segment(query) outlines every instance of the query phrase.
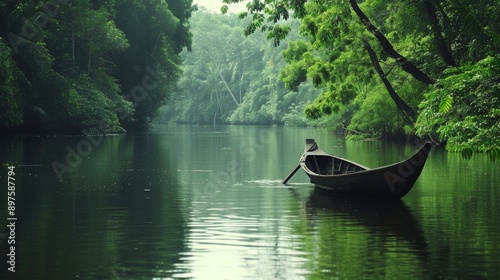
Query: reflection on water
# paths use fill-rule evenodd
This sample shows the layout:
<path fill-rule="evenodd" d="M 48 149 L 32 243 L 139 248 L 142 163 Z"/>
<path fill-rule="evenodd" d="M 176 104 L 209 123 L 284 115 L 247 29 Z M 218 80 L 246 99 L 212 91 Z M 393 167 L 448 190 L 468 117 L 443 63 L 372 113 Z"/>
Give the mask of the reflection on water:
<path fill-rule="evenodd" d="M 347 219 L 350 225 L 358 225 L 362 226 L 372 234 L 387 237 L 394 237 L 399 240 L 404 241 L 419 255 L 427 256 L 427 244 L 421 228 L 418 222 L 404 201 L 400 200 L 376 200 L 365 198 L 334 197 L 323 194 L 321 191 L 313 190 L 306 204 L 306 208 L 310 217 L 320 216 L 323 211 L 325 215 L 330 215 L 335 216 L 341 219 Z"/>
<path fill-rule="evenodd" d="M 403 201 L 394 201 L 376 200 L 361 198 L 341 198 L 328 196 L 319 191 L 313 191 L 305 203 L 305 209 L 310 226 L 316 231 L 321 245 L 319 252 L 330 250 L 330 254 L 323 254 L 329 258 L 329 268 L 320 272 L 318 276 L 322 275 L 339 276 L 338 267 L 357 266 L 356 270 L 346 271 L 343 277 L 351 279 L 369 278 L 375 275 L 384 275 L 389 278 L 407 278 L 419 275 L 423 278 L 429 255 L 427 242 L 419 223 L 413 215 L 411 211 Z M 346 260 L 345 256 L 350 256 Z"/>
<path fill-rule="evenodd" d="M 326 150 L 373 167 L 391 163 L 405 158 L 416 149 L 412 145 L 402 146 L 381 142 L 345 142 L 325 130 L 273 127 L 231 126 L 227 127 L 157 126 L 152 133 L 108 136 L 59 180 L 50 166 L 53 161 L 67 162 L 68 147 L 76 147 L 83 136 L 13 137 L 0 139 L 0 162 L 16 165 L 16 208 L 18 220 L 16 226 L 16 279 L 500 279 L 500 212 L 499 167 L 480 154 L 467 161 L 438 149 L 431 153 L 427 165 L 412 191 L 401 201 L 378 201 L 330 197 L 313 190 L 306 176 L 300 170 L 285 187 L 279 183 L 296 164 L 302 152 L 305 138 L 314 138 Z M 0 262 L 6 264 L 7 232 L 5 228 L 0 233 Z M 6 191 L 0 191 L 0 220 L 7 221 Z M 0 179 L 5 182 L 7 167 L 1 166 Z M 0 279 L 14 279 L 3 268 Z"/>

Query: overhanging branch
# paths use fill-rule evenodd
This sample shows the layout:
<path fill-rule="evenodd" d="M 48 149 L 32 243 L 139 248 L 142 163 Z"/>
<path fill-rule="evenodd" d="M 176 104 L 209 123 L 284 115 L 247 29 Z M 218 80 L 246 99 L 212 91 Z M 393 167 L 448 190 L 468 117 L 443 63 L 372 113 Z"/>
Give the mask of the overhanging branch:
<path fill-rule="evenodd" d="M 395 59 L 404 71 L 405 71 L 412 75 L 416 79 L 426 84 L 434 84 L 436 81 L 423 72 L 410 61 L 405 57 L 397 52 L 392 45 L 384 35 L 373 25 L 369 19 L 363 12 L 360 8 L 355 0 L 350 0 L 350 4 L 354 11 L 368 30 L 374 35 L 379 42 L 384 51 L 391 57 Z"/>
<path fill-rule="evenodd" d="M 417 114 L 415 112 L 396 92 L 387 78 L 387 77 L 380 65 L 378 58 L 375 52 L 367 40 L 363 38 L 363 44 L 369 55 L 372 63 L 377 73 L 382 80 L 385 86 L 388 91 L 390 96 L 395 103 L 398 109 L 402 113 L 404 118 L 409 124 L 413 124 L 417 118 Z"/>

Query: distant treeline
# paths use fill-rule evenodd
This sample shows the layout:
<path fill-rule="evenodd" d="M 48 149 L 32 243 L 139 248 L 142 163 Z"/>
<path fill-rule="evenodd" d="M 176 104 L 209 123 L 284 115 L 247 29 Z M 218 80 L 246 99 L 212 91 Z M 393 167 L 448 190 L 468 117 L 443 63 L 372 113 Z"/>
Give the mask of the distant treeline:
<path fill-rule="evenodd" d="M 178 92 L 163 110 L 161 116 L 169 120 L 174 120 L 180 123 L 221 124 L 227 123 L 240 124 L 275 124 L 306 125 L 311 122 L 305 118 L 303 111 L 306 105 L 314 100 L 321 91 L 316 89 L 310 84 L 305 84 L 295 91 L 285 88 L 285 84 L 280 79 L 280 69 L 286 66 L 281 52 L 286 48 L 286 43 L 276 47 L 266 38 L 267 34 L 259 32 L 248 36 L 244 36 L 244 30 L 249 20 L 241 20 L 236 14 L 226 15 L 214 13 L 201 9 L 192 15 L 190 25 L 193 35 L 192 52 L 185 51 L 180 55 L 183 59 L 183 75 L 180 80 Z M 290 36 L 286 41 L 301 37 L 296 33 Z M 294 20 L 293 24 L 297 29 L 300 22 Z"/>
<path fill-rule="evenodd" d="M 54 1 L 0 1 L 0 129 L 4 131 L 80 131 L 84 129 L 95 129 L 107 132 L 117 132 L 145 125 L 172 92 L 181 73 L 179 54 L 183 48 L 192 46 L 188 20 L 193 10 L 192 0 L 82 0 L 76 1 L 58 0 Z"/>

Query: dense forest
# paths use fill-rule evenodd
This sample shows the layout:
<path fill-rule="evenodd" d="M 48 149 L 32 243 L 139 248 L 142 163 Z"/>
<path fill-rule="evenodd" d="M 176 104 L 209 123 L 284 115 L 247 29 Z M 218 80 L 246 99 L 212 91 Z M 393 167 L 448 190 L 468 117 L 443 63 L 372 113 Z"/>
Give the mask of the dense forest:
<path fill-rule="evenodd" d="M 428 137 L 447 145 L 448 150 L 461 151 L 466 157 L 475 152 L 486 152 L 494 159 L 500 156 L 500 1 L 409 0 L 405 1 L 345 0 L 218 0 L 224 3 L 221 14 L 196 9 L 191 0 L 134 0 L 114 1 L 97 0 L 67 1 L 56 2 L 0 1 L 0 129 L 4 131 L 78 131 L 96 129 L 106 132 L 118 132 L 143 127 L 155 117 L 189 123 L 209 123 L 311 125 L 327 126 L 352 138 L 400 139 L 407 140 L 417 137 Z M 227 15 L 228 5 L 246 1 L 248 11 Z"/>
<path fill-rule="evenodd" d="M 173 91 L 181 73 L 179 52 L 190 47 L 192 35 L 189 30 L 189 19 L 193 10 L 192 0 L 125 0 L 121 1 L 107 0 L 8 1 L 2 0 L 0 4 L 0 129 L 6 131 L 81 131 L 85 129 L 95 129 L 105 132 L 118 132 L 143 126 L 166 101 Z"/>
<path fill-rule="evenodd" d="M 225 3 L 248 2 L 246 12 L 242 12 L 238 17 L 249 20 L 243 32 L 248 35 L 261 31 L 276 45 L 282 45 L 288 37 L 298 32 L 303 37 L 290 41 L 283 53 L 286 64 L 280 71 L 280 77 L 288 90 L 300 90 L 299 86 L 309 82 L 322 91 L 313 103 L 305 107 L 305 114 L 309 119 L 331 118 L 331 126 L 344 128 L 347 133 L 356 137 L 395 138 L 430 137 L 446 144 L 449 151 L 461 151 L 465 157 L 476 151 L 488 153 L 493 160 L 500 156 L 500 1 L 480 0 L 471 1 L 429 0 L 388 1 L 374 0 L 357 1 L 331 0 L 263 1 L 221 0 Z M 297 31 L 292 19 L 301 20 Z M 227 11 L 227 5 L 222 8 L 223 12 Z"/>
<path fill-rule="evenodd" d="M 169 104 L 162 109 L 161 117 L 183 123 L 208 124 L 221 124 L 225 123 L 242 124 L 267 124 L 306 125 L 312 122 L 305 118 L 303 113 L 305 106 L 313 101 L 321 91 L 315 88 L 309 83 L 305 83 L 299 90 L 293 91 L 286 88 L 284 83 L 280 79 L 280 69 L 286 66 L 282 53 L 285 49 L 286 43 L 276 47 L 266 39 L 266 34 L 258 32 L 244 37 L 244 28 L 248 25 L 248 20 L 241 20 L 237 14 L 226 15 L 212 13 L 204 9 L 199 9 L 191 18 L 190 25 L 193 35 L 192 50 L 182 52 L 183 64 L 183 75 L 179 83 L 179 91 Z M 300 36 L 296 33 L 287 38 L 286 42 L 295 37 Z M 297 19 L 293 24 L 298 28 L 299 23 Z"/>

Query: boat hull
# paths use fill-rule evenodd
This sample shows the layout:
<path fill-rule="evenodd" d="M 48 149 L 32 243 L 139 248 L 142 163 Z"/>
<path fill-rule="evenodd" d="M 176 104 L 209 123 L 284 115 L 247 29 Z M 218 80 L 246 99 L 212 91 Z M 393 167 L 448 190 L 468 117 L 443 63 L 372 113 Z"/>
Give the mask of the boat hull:
<path fill-rule="evenodd" d="M 313 139 L 306 140 L 306 149 L 300 160 L 300 165 L 317 189 L 332 194 L 338 195 L 361 196 L 389 198 L 399 199 L 408 193 L 412 188 L 422 171 L 432 145 L 430 142 L 426 142 L 414 155 L 406 160 L 390 165 L 378 168 L 371 169 L 342 158 L 327 154 L 319 149 Z M 348 165 L 347 169 L 341 167 Z"/>

